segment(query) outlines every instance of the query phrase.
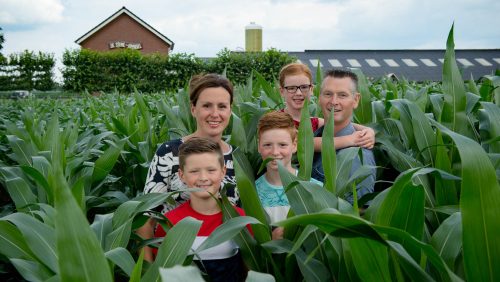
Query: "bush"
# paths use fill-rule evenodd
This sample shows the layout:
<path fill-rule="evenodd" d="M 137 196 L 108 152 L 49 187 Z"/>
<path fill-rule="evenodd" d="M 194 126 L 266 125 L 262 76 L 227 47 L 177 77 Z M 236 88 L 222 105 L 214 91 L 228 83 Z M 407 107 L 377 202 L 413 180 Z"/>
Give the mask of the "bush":
<path fill-rule="evenodd" d="M 19 89 L 30 90 L 36 89 L 41 90 L 49 90 L 53 88 L 55 84 L 53 77 L 53 69 L 55 64 L 54 55 L 50 53 L 45 53 L 41 52 L 35 53 L 32 51 L 25 50 L 24 52 L 20 53 L 11 54 L 7 57 L 0 56 L 0 90 L 15 90 Z"/>
<path fill-rule="evenodd" d="M 151 92 L 176 91 L 185 86 L 193 74 L 205 72 L 223 73 L 225 69 L 228 77 L 234 84 L 243 84 L 252 71 L 258 71 L 268 80 L 273 82 L 282 66 L 295 60 L 294 58 L 285 53 L 272 49 L 265 52 L 254 52 L 250 53 L 238 52 L 232 52 L 227 49 L 222 50 L 216 58 L 206 62 L 190 54 L 180 53 L 167 56 L 162 54 L 142 55 L 139 51 L 127 49 L 111 52 L 101 52 L 84 49 L 80 50 L 66 50 L 63 55 L 63 63 L 65 67 L 63 71 L 64 89 L 72 91 L 102 91 L 109 92 L 115 90 L 128 94 L 136 89 L 142 92 Z"/>
<path fill-rule="evenodd" d="M 296 58 L 275 49 L 270 49 L 264 52 L 233 52 L 227 49 L 224 49 L 218 53 L 216 58 L 208 62 L 208 69 L 210 72 L 221 73 L 226 69 L 227 76 L 233 83 L 240 84 L 244 84 L 252 71 L 257 71 L 268 81 L 274 81 L 277 77 L 281 68 L 285 65 L 296 60 Z"/>

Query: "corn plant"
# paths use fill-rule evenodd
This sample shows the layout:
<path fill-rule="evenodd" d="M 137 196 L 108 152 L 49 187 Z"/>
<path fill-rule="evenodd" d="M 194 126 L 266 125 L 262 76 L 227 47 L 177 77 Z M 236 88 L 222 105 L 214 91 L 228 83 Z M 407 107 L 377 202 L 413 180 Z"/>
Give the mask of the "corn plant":
<path fill-rule="evenodd" d="M 170 229 L 165 239 L 143 240 L 133 232 L 146 221 L 145 211 L 156 215 L 153 208 L 171 199 L 171 194 L 141 194 L 149 163 L 158 145 L 167 140 L 184 136 L 195 131 L 195 122 L 190 114 L 187 88 L 174 93 L 146 95 L 136 92 L 128 96 L 110 92 L 97 98 L 85 94 L 80 99 L 3 101 L 0 107 L 0 254 L 0 271 L 18 271 L 14 279 L 64 281 L 156 281 L 181 274 L 186 279 L 200 279 L 201 275 L 196 269 L 178 266 L 191 263 L 196 253 L 227 240 L 235 240 L 249 269 L 248 280 L 271 281 L 303 280 L 307 281 L 398 280 L 454 281 L 469 280 L 494 281 L 500 280 L 500 246 L 498 242 L 500 193 L 500 98 L 498 74 L 464 82 L 454 58 L 453 27 L 448 36 L 442 83 L 417 83 L 405 80 L 382 79 L 377 82 L 368 81 L 358 70 L 362 100 L 353 120 L 372 126 L 377 132 L 375 153 L 379 172 L 378 181 L 383 190 L 373 194 L 369 206 L 361 216 L 357 199 L 352 206 L 344 198 L 366 175 L 367 168 L 363 166 L 349 178 L 350 164 L 359 151 L 354 147 L 336 155 L 333 142 L 333 120 L 326 121 L 322 149 L 325 182 L 323 188 L 309 182 L 312 154 L 309 115 L 318 114 L 316 100 L 319 90 L 304 109 L 299 134 L 299 173 L 296 177 L 281 168 L 280 172 L 291 207 L 289 217 L 275 225 L 286 227 L 284 240 L 271 240 L 271 227 L 255 190 L 255 178 L 263 162 L 257 152 L 256 124 L 265 112 L 283 107 L 275 81 L 267 81 L 255 71 L 243 85 L 236 86 L 232 120 L 224 135 L 233 146 L 238 147 L 233 156 L 238 188 L 246 216 L 239 217 L 225 198 L 221 202 L 225 222 L 196 250 L 189 250 L 201 223 L 188 218 Z M 152 264 L 145 262 L 138 250 L 146 244 L 158 248 L 158 259 Z M 316 86 L 321 85 L 321 75 L 316 75 Z M 252 236 L 246 229 L 251 224 Z"/>

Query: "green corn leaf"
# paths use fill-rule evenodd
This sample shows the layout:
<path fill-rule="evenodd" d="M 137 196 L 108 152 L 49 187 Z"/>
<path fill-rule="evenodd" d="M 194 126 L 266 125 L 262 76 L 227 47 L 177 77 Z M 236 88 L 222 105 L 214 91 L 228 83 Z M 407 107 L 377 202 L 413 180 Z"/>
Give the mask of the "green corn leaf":
<path fill-rule="evenodd" d="M 264 273 L 258 272 L 250 270 L 247 275 L 246 282 L 273 282 L 277 280 L 271 275 L 266 273 Z"/>
<path fill-rule="evenodd" d="M 35 153 L 34 149 L 30 146 L 23 140 L 16 136 L 12 135 L 6 135 L 9 145 L 13 152 L 14 153 L 9 156 L 16 162 L 21 165 L 31 166 L 31 157 L 36 154 Z"/>
<path fill-rule="evenodd" d="M 391 101 L 393 107 L 397 109 L 399 113 L 399 118 L 402 125 L 402 129 L 405 136 L 407 137 L 408 141 L 407 147 L 416 149 L 416 143 L 415 139 L 413 126 L 412 119 L 410 112 L 407 107 L 406 107 L 404 102 L 405 100 L 396 99 Z"/>
<path fill-rule="evenodd" d="M 150 267 L 143 277 L 142 281 L 157 281 L 159 278 L 159 268 L 173 267 L 184 262 L 201 226 L 202 222 L 190 217 L 186 217 L 171 228 L 159 248 L 155 262 Z"/>
<path fill-rule="evenodd" d="M 303 107 L 301 111 L 301 120 L 298 131 L 298 143 L 297 154 L 300 166 L 298 176 L 303 180 L 309 180 L 311 177 L 312 167 L 312 163 L 314 152 L 314 148 L 312 126 L 310 120 L 309 110 L 308 108 L 309 104 L 308 99 L 305 99 Z"/>
<path fill-rule="evenodd" d="M 304 243 L 314 232 L 318 230 L 318 228 L 314 226 L 310 225 L 309 225 L 304 228 L 304 230 L 300 233 L 299 237 L 294 240 L 292 249 L 288 250 L 288 255 L 291 255 L 296 253 L 301 248 Z"/>
<path fill-rule="evenodd" d="M 436 144 L 436 137 L 434 132 L 424 113 L 413 103 L 403 99 L 403 103 L 407 106 L 411 116 L 411 120 L 417 147 L 423 156 L 426 163 L 430 163 L 434 167 L 434 161 L 433 156 L 437 155 L 436 154 L 435 146 Z"/>
<path fill-rule="evenodd" d="M 300 215 L 278 222 L 277 225 L 287 227 L 297 225 L 305 226 L 311 224 L 316 226 L 323 231 L 333 236 L 344 238 L 353 238 L 353 237 L 370 239 L 380 243 L 383 245 L 393 247 L 390 242 L 385 240 L 381 234 L 386 234 L 392 236 L 392 238 L 397 239 L 397 243 L 404 242 L 413 246 L 413 248 L 420 249 L 427 257 L 432 266 L 439 272 L 440 278 L 444 281 L 460 281 L 460 279 L 448 268 L 443 260 L 436 252 L 433 247 L 422 242 L 416 239 L 406 232 L 397 228 L 374 225 L 367 222 L 359 218 L 350 215 L 327 213 L 314 213 L 316 214 Z M 408 256 L 410 260 L 414 259 Z"/>
<path fill-rule="evenodd" d="M 246 214 L 255 218 L 263 223 L 267 223 L 266 213 L 263 208 L 257 193 L 255 185 L 255 181 L 253 171 L 249 162 L 245 155 L 237 148 L 233 153 L 233 158 L 236 181 L 241 200 Z M 254 238 L 261 244 L 270 240 L 270 231 L 267 224 L 263 225 L 258 225 L 253 227 Z"/>
<path fill-rule="evenodd" d="M 92 182 L 95 183 L 102 181 L 109 173 L 114 166 L 122 150 L 125 143 L 126 139 L 122 139 L 116 143 L 116 145 L 112 144 L 94 163 L 94 171 L 92 175 Z"/>
<path fill-rule="evenodd" d="M 500 265 L 500 240 L 498 240 L 498 233 L 500 229 L 500 223 L 498 220 L 500 213 L 498 206 L 500 206 L 500 187 L 497 180 L 494 168 L 486 153 L 479 144 L 464 136 L 451 131 L 440 124 L 434 123 L 444 133 L 451 137 L 454 142 L 462 160 L 462 179 L 460 203 L 460 208 L 462 216 L 463 236 L 463 250 L 466 278 L 471 279 L 478 279 L 482 281 L 493 281 L 500 280 L 500 269 L 495 266 Z"/>
<path fill-rule="evenodd" d="M 447 41 L 447 45 L 443 67 L 443 81 L 444 102 L 441 120 L 442 124 L 449 128 L 450 130 L 471 138 L 474 138 L 469 122 L 467 121 L 466 110 L 466 96 L 464 84 L 458 67 L 455 58 L 453 33 L 454 29 L 454 25 L 452 25 Z"/>
<path fill-rule="evenodd" d="M 412 169 L 400 175 L 386 196 L 378 211 L 375 223 L 381 225 L 395 227 L 406 231 L 418 239 L 422 238 L 424 230 L 424 192 L 422 187 L 414 186 L 411 180 L 414 173 L 419 169 Z M 420 261 L 420 251 L 417 249 L 411 249 L 411 246 L 407 245 L 403 242 L 403 246 L 407 249 L 416 261 Z"/>
<path fill-rule="evenodd" d="M 2 219 L 0 222 L 0 244 L 3 248 L 0 248 L 0 253 L 4 255 L 9 258 L 33 260 L 35 256 L 29 247 L 25 239 L 19 229 L 9 222 Z"/>
<path fill-rule="evenodd" d="M 320 62 L 318 59 L 318 64 L 317 66 L 315 75 L 314 80 L 315 85 L 314 86 L 313 92 L 316 99 L 319 99 L 320 92 L 323 79 L 323 74 L 321 68 Z M 318 111 L 317 116 L 323 116 L 321 112 L 319 112 Z M 322 108 L 318 107 L 319 111 L 321 111 L 321 109 Z"/>
<path fill-rule="evenodd" d="M 117 133 L 119 133 L 125 136 L 129 136 L 129 133 L 127 128 L 124 123 L 120 120 L 114 117 L 111 117 L 112 122 Z"/>
<path fill-rule="evenodd" d="M 399 257 L 398 264 L 406 271 L 407 275 L 416 281 L 436 281 L 430 277 L 417 263 L 406 251 L 403 246 L 397 243 L 388 241 L 388 243 L 398 256 Z"/>
<path fill-rule="evenodd" d="M 436 204 L 437 206 L 450 205 L 454 205 L 458 204 L 458 195 L 456 186 L 454 182 L 446 179 L 436 178 L 434 187 L 435 191 Z M 444 144 L 441 131 L 438 129 L 436 129 L 436 145 L 435 168 L 451 173 L 452 169 L 451 165 L 451 161 L 448 154 L 448 151 Z"/>
<path fill-rule="evenodd" d="M 245 216 L 240 216 L 232 218 L 225 222 L 214 230 L 210 235 L 195 251 L 198 253 L 209 248 L 216 246 L 226 241 L 230 240 L 243 230 L 247 225 L 251 224 L 255 226 L 255 224 L 262 224 L 254 218 Z"/>
<path fill-rule="evenodd" d="M 57 265 L 58 257 L 55 245 L 55 236 L 54 229 L 30 216 L 23 213 L 14 213 L 2 218 L 8 220 L 14 224 L 23 235 L 24 239 L 38 259 L 41 262 L 50 268 L 55 274 L 58 268 Z"/>
<path fill-rule="evenodd" d="M 160 268 L 159 272 L 160 272 L 161 279 L 163 282 L 174 281 L 179 281 L 177 282 L 186 281 L 201 282 L 205 281 L 202 276 L 200 270 L 196 267 L 191 265 L 186 266 L 177 265 L 170 268 Z"/>
<path fill-rule="evenodd" d="M 106 246 L 105 250 L 107 251 L 120 247 L 126 247 L 129 241 L 131 233 L 133 218 L 134 217 L 130 218 L 130 219 L 110 233 L 106 236 Z"/>
<path fill-rule="evenodd" d="M 261 252 L 259 248 L 255 239 L 251 236 L 249 231 L 245 229 L 240 229 L 241 231 L 237 233 L 237 236 L 234 236 L 233 239 L 239 247 L 241 252 L 242 257 L 246 264 L 248 268 L 253 270 L 260 271 L 265 268 L 260 262 Z M 221 200 L 221 206 L 223 217 L 224 222 L 226 222 L 233 218 L 241 217 L 231 204 L 225 195 L 223 195 Z M 235 231 L 233 227 L 233 231 Z"/>
<path fill-rule="evenodd" d="M 351 191 L 352 187 L 349 183 L 350 176 L 352 167 L 353 160 L 358 156 L 360 149 L 359 147 L 349 147 L 351 148 L 346 148 L 340 151 L 340 152 L 337 156 L 337 170 L 335 173 L 336 185 L 337 191 L 336 195 L 342 197 L 347 192 Z"/>
<path fill-rule="evenodd" d="M 89 177 L 81 177 L 72 185 L 71 190 L 72 194 L 79 205 L 79 206 L 84 212 L 86 209 L 85 188 L 86 182 L 88 182 Z"/>
<path fill-rule="evenodd" d="M 233 146 L 240 148 L 244 152 L 248 151 L 247 150 L 247 143 L 246 134 L 241 120 L 238 116 L 233 113 L 232 116 L 232 126 L 230 142 Z"/>
<path fill-rule="evenodd" d="M 99 214 L 95 216 L 94 222 L 90 226 L 92 230 L 93 230 L 97 237 L 98 242 L 100 242 L 101 248 L 105 250 L 106 242 L 106 238 L 113 230 L 112 226 L 112 222 L 113 214 L 107 214 L 101 215 Z"/>
<path fill-rule="evenodd" d="M 358 76 L 358 88 L 360 95 L 360 100 L 357 109 L 355 109 L 354 114 L 355 121 L 360 124 L 371 123 L 372 119 L 371 92 L 369 90 L 368 81 L 360 69 L 355 68 L 351 70 Z"/>
<path fill-rule="evenodd" d="M 466 92 L 466 113 L 468 117 L 469 121 L 471 118 L 471 116 L 481 98 L 480 96 L 470 92 Z"/>
<path fill-rule="evenodd" d="M 37 198 L 33 193 L 27 182 L 21 178 L 17 177 L 15 178 L 6 180 L 5 185 L 10 196 L 14 202 L 17 209 L 21 211 L 31 210 L 30 205 L 37 203 Z"/>
<path fill-rule="evenodd" d="M 136 263 L 134 266 L 132 273 L 130 276 L 130 278 L 129 282 L 141 282 L 142 266 L 143 266 L 144 256 L 144 250 L 142 250 Z"/>
<path fill-rule="evenodd" d="M 272 84 L 266 81 L 266 80 L 261 74 L 256 71 L 253 72 L 256 78 L 257 82 L 257 83 L 264 91 L 264 92 L 268 98 L 270 98 L 273 103 L 268 105 L 270 108 L 274 108 L 278 105 L 282 103 L 281 96 L 280 94 Z"/>
<path fill-rule="evenodd" d="M 462 228 L 461 215 L 458 211 L 447 218 L 439 227 L 432 236 L 431 241 L 432 246 L 433 246 L 446 263 L 450 269 L 454 269 L 455 265 L 455 261 L 457 260 L 462 248 Z"/>
<path fill-rule="evenodd" d="M 41 264 L 35 261 L 24 260 L 20 259 L 16 259 L 12 258 L 14 259 L 9 259 L 19 273 L 23 276 L 22 277 L 28 281 L 45 281 L 54 275 L 53 273 Z"/>
<path fill-rule="evenodd" d="M 351 238 L 347 240 L 354 265 L 354 266 L 359 277 L 364 281 L 391 281 L 389 268 L 388 249 L 384 244 L 364 238 Z"/>
<path fill-rule="evenodd" d="M 387 245 L 383 237 L 374 229 L 362 219 L 349 215 L 329 213 L 316 213 L 310 214 L 298 215 L 276 223 L 277 226 L 282 226 L 284 227 L 296 225 L 306 225 L 311 224 L 318 227 L 323 231 L 331 235 L 345 238 L 358 237 L 368 238 L 379 242 L 383 244 Z"/>
<path fill-rule="evenodd" d="M 463 281 L 449 269 L 444 261 L 437 253 L 433 247 L 416 239 L 406 232 L 397 228 L 380 226 L 373 226 L 374 229 L 383 234 L 389 235 L 396 239 L 396 243 L 405 242 L 408 244 L 412 244 L 414 249 L 420 248 L 423 253 L 427 258 L 431 266 L 435 268 L 440 277 L 441 281 Z M 403 255 L 400 250 L 395 249 L 395 245 L 391 241 L 387 241 L 390 247 L 404 257 L 409 261 L 413 259 L 408 255 Z M 407 265 L 407 270 L 412 265 Z"/>
<path fill-rule="evenodd" d="M 112 262 L 120 267 L 128 276 L 132 275 L 135 264 L 135 263 L 130 253 L 127 249 L 120 247 L 113 249 L 105 253 L 106 258 L 110 260 Z"/>
<path fill-rule="evenodd" d="M 486 102 L 480 102 L 484 110 L 484 116 L 483 120 L 488 120 L 487 124 L 482 122 L 479 128 L 488 132 L 490 138 L 494 138 L 500 136 L 500 107 L 492 103 Z M 500 141 L 498 140 L 488 144 L 490 154 L 491 153 L 500 153 Z"/>
<path fill-rule="evenodd" d="M 138 208 L 142 203 L 139 201 L 129 200 L 119 206 L 115 211 L 113 217 L 113 229 L 117 229 L 120 225 L 121 226 L 130 220 L 134 216 L 136 211 Z"/>
<path fill-rule="evenodd" d="M 59 119 L 57 111 L 54 111 L 51 118 L 49 122 L 45 133 L 43 137 L 43 141 L 41 150 L 50 150 L 52 145 L 55 141 L 56 137 L 58 139 L 60 135 Z"/>
<path fill-rule="evenodd" d="M 333 194 L 336 194 L 337 190 L 337 184 L 336 186 L 337 179 L 336 175 L 337 169 L 336 157 L 336 153 L 334 145 L 334 114 L 330 114 L 330 115 L 326 122 L 322 138 L 322 145 L 321 150 L 322 164 L 324 172 L 325 177 L 324 184 L 325 189 L 329 191 Z"/>
<path fill-rule="evenodd" d="M 37 183 L 37 188 L 41 189 L 43 191 L 38 191 L 38 201 L 40 202 L 44 201 L 43 202 L 47 201 L 47 202 L 52 204 L 54 195 L 44 175 L 39 171 L 36 168 L 28 166 L 20 166 L 24 173 L 27 175 Z M 45 196 L 46 194 L 46 198 L 45 200 Z"/>
<path fill-rule="evenodd" d="M 53 175 L 49 179 L 49 183 L 55 190 L 56 226 L 56 242 L 58 258 L 58 268 L 61 281 L 112 281 L 110 270 L 102 249 L 90 227 L 85 216 L 70 192 L 68 185 L 62 173 L 61 165 L 55 162 Z"/>
<path fill-rule="evenodd" d="M 168 193 L 153 193 L 143 194 L 131 200 L 134 201 L 140 202 L 139 206 L 135 208 L 135 212 L 137 213 L 147 211 L 149 211 L 159 206 L 165 202 L 167 201 L 167 199 L 173 195 L 175 195 L 179 192 L 170 192 Z M 124 210 L 125 214 L 129 214 L 130 211 Z"/>
<path fill-rule="evenodd" d="M 319 261 L 315 259 L 308 259 L 307 255 L 302 250 L 298 250 L 295 255 L 297 262 L 302 274 L 303 274 L 306 281 L 315 281 L 319 282 L 332 280 L 327 268 L 324 264 Z"/>

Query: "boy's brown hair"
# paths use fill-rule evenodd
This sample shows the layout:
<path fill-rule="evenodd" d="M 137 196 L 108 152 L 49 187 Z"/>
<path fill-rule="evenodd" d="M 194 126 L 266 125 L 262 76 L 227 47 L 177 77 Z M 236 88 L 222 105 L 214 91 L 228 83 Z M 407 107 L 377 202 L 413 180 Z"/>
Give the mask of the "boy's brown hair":
<path fill-rule="evenodd" d="M 182 171 L 186 163 L 186 160 L 188 156 L 195 154 L 212 153 L 217 155 L 219 163 L 223 168 L 224 164 L 224 156 L 221 149 L 220 144 L 210 139 L 198 137 L 193 137 L 183 142 L 179 147 L 179 156 L 178 154 L 179 162 L 179 167 Z"/>
<path fill-rule="evenodd" d="M 280 70 L 279 79 L 280 87 L 284 87 L 285 78 L 288 76 L 293 75 L 305 75 L 309 78 L 311 85 L 312 83 L 312 74 L 309 68 L 305 65 L 301 63 L 291 63 L 286 65 Z"/>
<path fill-rule="evenodd" d="M 230 97 L 230 105 L 233 101 L 233 86 L 231 82 L 227 78 L 217 74 L 210 73 L 208 74 L 202 74 L 196 75 L 192 77 L 189 83 L 189 91 L 190 101 L 193 106 L 196 106 L 197 101 L 202 91 L 208 88 L 214 88 L 221 87 L 225 89 L 229 93 Z"/>
<path fill-rule="evenodd" d="M 289 131 L 292 141 L 295 141 L 297 137 L 297 131 L 294 124 L 293 119 L 289 114 L 284 112 L 278 111 L 272 111 L 263 115 L 260 119 L 258 123 L 257 130 L 259 139 L 263 132 L 273 129 L 285 129 Z"/>

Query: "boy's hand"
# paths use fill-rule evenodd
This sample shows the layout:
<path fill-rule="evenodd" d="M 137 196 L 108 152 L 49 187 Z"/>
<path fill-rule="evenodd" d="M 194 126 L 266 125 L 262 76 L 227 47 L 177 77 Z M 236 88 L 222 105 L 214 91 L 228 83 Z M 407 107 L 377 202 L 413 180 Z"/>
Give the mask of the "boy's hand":
<path fill-rule="evenodd" d="M 355 131 L 351 136 L 352 140 L 352 146 L 365 148 L 368 149 L 372 149 L 375 143 L 375 134 L 374 130 L 370 128 L 369 128 L 364 129 L 359 131 Z"/>
<path fill-rule="evenodd" d="M 272 240 L 276 240 L 283 239 L 284 233 L 284 228 L 282 227 L 276 227 L 272 232 Z"/>

